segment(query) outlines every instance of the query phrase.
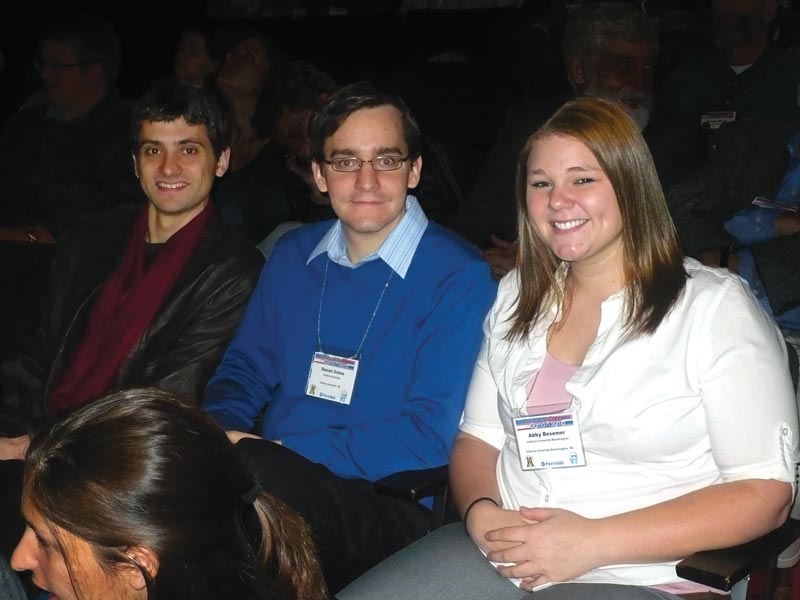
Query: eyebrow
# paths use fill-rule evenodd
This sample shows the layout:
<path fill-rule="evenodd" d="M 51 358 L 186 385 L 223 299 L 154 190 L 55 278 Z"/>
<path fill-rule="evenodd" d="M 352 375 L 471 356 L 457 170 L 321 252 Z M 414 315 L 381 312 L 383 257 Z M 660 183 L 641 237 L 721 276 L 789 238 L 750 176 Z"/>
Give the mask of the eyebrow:
<path fill-rule="evenodd" d="M 587 172 L 602 171 L 601 167 L 582 166 L 578 165 L 567 168 L 567 172 Z M 539 174 L 543 175 L 547 173 L 541 168 L 530 170 L 528 174 L 535 175 Z"/>
<path fill-rule="evenodd" d="M 402 150 L 398 147 L 394 146 L 392 147 L 381 147 L 375 150 L 374 156 L 378 156 L 388 154 L 404 154 Z M 331 157 L 338 156 L 351 156 L 355 157 L 359 154 L 355 149 L 347 148 L 342 149 L 336 149 L 331 152 Z"/>
<path fill-rule="evenodd" d="M 203 141 L 196 138 L 186 138 L 178 141 L 175 145 L 180 147 L 191 144 L 198 145 L 203 145 Z M 167 146 L 171 145 L 159 140 L 149 139 L 142 139 L 139 143 L 139 148 L 145 145 Z"/>

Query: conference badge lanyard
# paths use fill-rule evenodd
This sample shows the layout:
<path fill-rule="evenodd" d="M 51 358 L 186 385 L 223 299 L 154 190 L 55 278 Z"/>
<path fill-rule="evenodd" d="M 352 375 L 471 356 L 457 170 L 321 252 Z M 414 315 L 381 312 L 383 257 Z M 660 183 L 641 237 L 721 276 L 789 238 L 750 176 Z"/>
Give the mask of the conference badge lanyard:
<path fill-rule="evenodd" d="M 526 471 L 556 468 L 568 468 L 586 465 L 585 453 L 581 439 L 576 402 L 574 398 L 566 403 L 545 404 L 533 402 L 531 396 L 534 379 L 526 387 L 525 401 L 517 412 L 518 416 L 513 419 L 514 429 L 522 470 Z"/>
<path fill-rule="evenodd" d="M 356 352 L 350 358 L 327 353 L 323 351 L 321 339 L 321 321 L 323 301 L 330 259 L 327 258 L 319 304 L 317 330 L 318 344 L 318 350 L 313 353 L 306 385 L 306 395 L 346 405 L 350 404 L 354 388 L 360 360 L 361 351 L 393 274 L 391 270 Z"/>

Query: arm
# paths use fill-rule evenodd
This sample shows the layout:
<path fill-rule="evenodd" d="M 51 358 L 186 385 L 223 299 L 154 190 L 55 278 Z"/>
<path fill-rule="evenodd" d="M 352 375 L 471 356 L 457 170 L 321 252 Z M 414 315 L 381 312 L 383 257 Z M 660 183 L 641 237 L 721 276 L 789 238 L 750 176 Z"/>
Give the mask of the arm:
<path fill-rule="evenodd" d="M 497 464 L 505 436 L 497 408 L 498 391 L 488 368 L 487 358 L 490 325 L 493 315 L 489 315 L 484 326 L 486 336 L 474 368 L 467 397 L 462 428 L 456 439 L 450 459 L 450 483 L 453 500 L 456 508 L 463 518 L 465 510 L 478 498 L 492 498 L 497 504 L 487 501 L 482 501 L 472 505 L 464 525 L 476 545 L 484 551 L 505 549 L 517 545 L 498 542 L 491 543 L 486 537 L 486 533 L 501 527 L 524 524 L 518 511 L 504 509 L 496 475 Z"/>
<path fill-rule="evenodd" d="M 797 260 L 800 255 L 800 232 L 789 235 L 752 246 L 750 249 L 755 267 L 755 273 L 762 285 L 774 314 L 779 315 L 800 305 L 800 273 L 797 268 Z"/>
<path fill-rule="evenodd" d="M 176 327 L 175 334 L 154 368 L 147 372 L 142 381 L 135 384 L 152 386 L 167 390 L 180 397 L 199 403 L 205 386 L 217 365 L 241 320 L 254 286 L 260 264 L 260 256 L 253 252 L 253 260 L 239 256 L 215 265 L 216 278 L 205 274 L 203 284 L 198 292 L 197 297 L 205 300 L 191 315 L 174 316 L 173 320 L 184 320 L 179 329 L 173 322 L 166 324 L 167 328 Z"/>
<path fill-rule="evenodd" d="M 600 519 L 588 519 L 562 509 L 521 508 L 520 515 L 530 524 L 499 529 L 489 532 L 486 537 L 491 542 L 504 542 L 515 547 L 488 553 L 488 559 L 501 563 L 514 563 L 497 569 L 505 577 L 534 578 L 537 586 L 544 583 L 570 580 L 598 567 L 614 564 L 660 562 L 680 559 L 701 550 L 731 546 L 751 540 L 780 526 L 788 513 L 791 497 L 791 484 L 772 480 L 746 480 L 711 486 L 669 501 L 639 510 Z"/>
<path fill-rule="evenodd" d="M 485 537 L 488 532 L 504 527 L 521 525 L 525 523 L 518 511 L 503 509 L 495 473 L 499 450 L 475 436 L 460 431 L 456 439 L 451 456 L 450 469 L 450 484 L 456 508 L 463 517 L 468 506 L 472 505 L 464 525 L 474 543 L 484 551 L 500 550 L 516 546 L 516 543 L 493 542 Z M 486 500 L 472 504 L 477 498 L 492 498 L 498 505 Z"/>

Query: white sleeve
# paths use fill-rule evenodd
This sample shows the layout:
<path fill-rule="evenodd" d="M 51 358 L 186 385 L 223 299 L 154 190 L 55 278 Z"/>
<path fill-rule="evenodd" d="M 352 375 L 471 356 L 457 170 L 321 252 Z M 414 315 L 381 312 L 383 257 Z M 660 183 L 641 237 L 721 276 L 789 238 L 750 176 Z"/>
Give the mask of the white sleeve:
<path fill-rule="evenodd" d="M 496 300 L 483 322 L 483 332 L 484 336 L 473 371 L 467 395 L 464 413 L 460 427 L 461 431 L 471 434 L 498 449 L 502 448 L 505 442 L 505 435 L 497 404 L 501 401 L 496 383 L 489 367 L 489 354 L 492 350 L 493 337 L 499 334 L 498 325 L 504 321 L 500 316 L 506 308 L 507 296 L 515 297 L 515 292 L 509 290 L 510 275 L 507 275 L 500 283 Z"/>
<path fill-rule="evenodd" d="M 704 351 L 697 354 L 698 376 L 714 459 L 725 481 L 753 478 L 766 478 L 795 483 L 795 466 L 798 461 L 798 419 L 797 402 L 788 367 L 786 346 L 779 329 L 740 280 L 730 279 L 724 283 L 717 302 L 711 304 L 705 319 L 700 344 Z"/>

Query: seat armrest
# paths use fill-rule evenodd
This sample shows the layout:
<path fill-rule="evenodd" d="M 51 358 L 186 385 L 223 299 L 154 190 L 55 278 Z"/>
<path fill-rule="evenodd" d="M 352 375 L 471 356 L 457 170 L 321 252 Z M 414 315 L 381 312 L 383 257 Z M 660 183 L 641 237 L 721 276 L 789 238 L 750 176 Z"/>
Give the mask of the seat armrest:
<path fill-rule="evenodd" d="M 758 567 L 777 557 L 782 551 L 800 537 L 800 520 L 791 517 L 778 529 L 762 537 L 742 545 L 728 548 L 698 552 L 676 564 L 676 572 L 679 577 L 724 591 L 728 591 L 738 582 Z"/>
<path fill-rule="evenodd" d="M 448 465 L 435 468 L 405 471 L 392 474 L 374 482 L 373 487 L 375 491 L 381 494 L 411 501 L 418 501 L 423 498 L 436 496 L 447 492 L 448 483 Z"/>

